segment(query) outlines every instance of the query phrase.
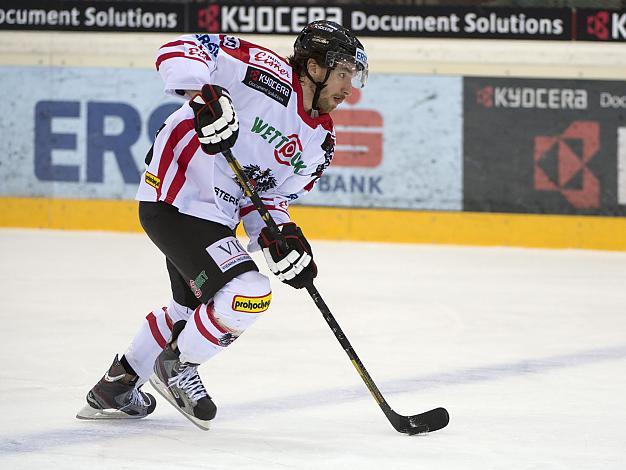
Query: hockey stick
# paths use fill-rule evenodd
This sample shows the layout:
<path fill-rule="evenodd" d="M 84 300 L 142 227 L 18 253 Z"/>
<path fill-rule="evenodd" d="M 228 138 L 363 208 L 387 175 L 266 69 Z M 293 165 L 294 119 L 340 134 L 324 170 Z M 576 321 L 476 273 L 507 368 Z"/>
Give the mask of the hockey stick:
<path fill-rule="evenodd" d="M 445 408 L 436 408 L 423 413 L 410 416 L 399 415 L 388 404 L 359 358 L 328 307 L 311 281 L 305 287 L 339 342 L 372 395 L 393 427 L 399 432 L 411 435 L 432 432 L 443 428 L 449 423 L 449 414 Z M 287 249 L 286 243 L 277 225 L 264 205 L 254 186 L 253 182 L 246 176 L 241 166 L 229 149 L 222 152 L 240 184 L 246 196 L 250 199 L 274 238 L 277 239 L 282 249 Z"/>

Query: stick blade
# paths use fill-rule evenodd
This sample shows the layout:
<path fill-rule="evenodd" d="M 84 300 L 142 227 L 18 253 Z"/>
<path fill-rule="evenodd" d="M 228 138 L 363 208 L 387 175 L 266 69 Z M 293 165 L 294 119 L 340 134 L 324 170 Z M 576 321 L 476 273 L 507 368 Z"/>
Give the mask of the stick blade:
<path fill-rule="evenodd" d="M 411 435 L 419 434 L 423 434 L 439 430 L 447 426 L 449 422 L 449 412 L 444 408 L 440 407 L 420 414 L 409 416 L 396 415 L 391 421 L 395 429 L 399 432 Z"/>

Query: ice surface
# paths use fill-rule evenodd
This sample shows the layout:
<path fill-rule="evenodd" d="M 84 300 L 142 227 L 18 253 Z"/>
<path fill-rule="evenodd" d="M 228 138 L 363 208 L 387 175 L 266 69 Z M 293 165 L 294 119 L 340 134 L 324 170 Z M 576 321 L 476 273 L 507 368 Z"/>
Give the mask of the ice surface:
<path fill-rule="evenodd" d="M 209 432 L 200 431 L 161 399 L 149 419 L 125 422 L 87 422 L 74 419 L 87 391 L 108 367 L 115 353 L 123 351 L 148 311 L 168 301 L 168 285 L 163 258 L 143 235 L 0 229 L 1 350 L 0 387 L 0 469 L 8 469 L 368 469 L 610 469 L 623 470 L 626 457 L 626 253 L 313 242 L 320 273 L 317 286 L 390 405 L 400 414 L 412 414 L 443 405 L 451 414 L 450 426 L 431 435 L 410 437 L 395 432 L 377 406 L 308 295 L 275 282 L 271 311 L 225 352 L 199 368 L 205 383 L 218 405 L 218 416 Z"/>

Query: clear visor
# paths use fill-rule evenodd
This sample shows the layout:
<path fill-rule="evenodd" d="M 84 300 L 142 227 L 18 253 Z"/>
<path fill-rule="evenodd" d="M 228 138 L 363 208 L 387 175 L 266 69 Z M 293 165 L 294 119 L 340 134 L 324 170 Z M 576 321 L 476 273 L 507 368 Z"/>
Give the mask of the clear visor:
<path fill-rule="evenodd" d="M 366 57 L 362 51 L 357 49 L 357 57 L 364 58 L 364 60 L 360 60 L 352 56 L 345 54 L 329 52 L 327 55 L 327 67 L 340 68 L 351 74 L 351 78 L 352 86 L 356 88 L 362 88 L 365 86 L 368 76 L 368 66 Z M 362 54 L 359 56 L 359 50 Z"/>

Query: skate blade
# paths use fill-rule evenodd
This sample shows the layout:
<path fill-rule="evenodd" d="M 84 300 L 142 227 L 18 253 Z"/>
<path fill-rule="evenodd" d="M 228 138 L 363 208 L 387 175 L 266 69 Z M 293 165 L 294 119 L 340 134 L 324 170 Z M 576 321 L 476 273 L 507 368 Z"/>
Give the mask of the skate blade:
<path fill-rule="evenodd" d="M 145 416 L 137 415 L 133 416 L 127 414 L 122 411 L 114 409 L 98 409 L 94 408 L 87 404 L 76 414 L 76 419 L 91 420 L 102 420 L 109 419 L 107 420 L 122 419 L 139 419 Z"/>
<path fill-rule="evenodd" d="M 202 420 L 190 415 L 180 408 L 175 400 L 172 396 L 167 386 L 154 374 L 149 379 L 150 383 L 155 390 L 162 396 L 178 411 L 190 421 L 199 428 L 206 431 L 210 429 L 209 422 L 210 421 Z"/>

